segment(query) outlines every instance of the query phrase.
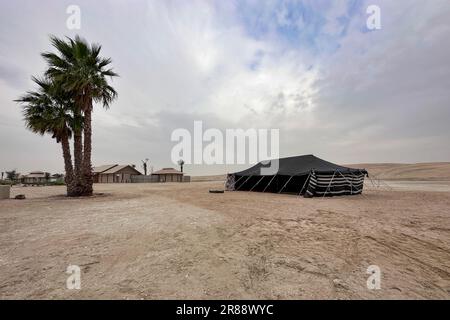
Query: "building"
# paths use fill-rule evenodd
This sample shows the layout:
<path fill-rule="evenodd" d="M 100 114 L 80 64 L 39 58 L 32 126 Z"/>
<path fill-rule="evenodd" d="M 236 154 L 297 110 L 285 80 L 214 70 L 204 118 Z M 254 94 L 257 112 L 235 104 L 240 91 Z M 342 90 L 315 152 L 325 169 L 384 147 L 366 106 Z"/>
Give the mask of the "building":
<path fill-rule="evenodd" d="M 114 164 L 116 165 L 105 165 L 93 168 L 93 177 L 94 183 L 132 183 L 132 176 L 141 175 L 141 174 L 134 166 L 128 165 L 120 165 Z"/>
<path fill-rule="evenodd" d="M 100 174 L 116 166 L 118 166 L 114 164 L 110 164 L 112 165 L 104 165 L 96 167 L 93 168 L 93 182 L 95 183 L 99 183 L 100 178 Z"/>
<path fill-rule="evenodd" d="M 32 172 L 31 172 L 27 175 L 22 175 L 20 179 L 23 184 L 34 184 L 45 183 L 49 181 L 51 176 L 50 173 L 46 172 L 38 171 L 34 171 Z"/>
<path fill-rule="evenodd" d="M 64 174 L 54 174 L 50 176 L 50 182 L 55 183 L 60 183 L 64 182 L 65 178 Z"/>
<path fill-rule="evenodd" d="M 156 182 L 183 182 L 183 177 L 184 173 L 173 168 L 164 168 L 162 169 L 152 173 L 152 176 L 156 176 Z"/>

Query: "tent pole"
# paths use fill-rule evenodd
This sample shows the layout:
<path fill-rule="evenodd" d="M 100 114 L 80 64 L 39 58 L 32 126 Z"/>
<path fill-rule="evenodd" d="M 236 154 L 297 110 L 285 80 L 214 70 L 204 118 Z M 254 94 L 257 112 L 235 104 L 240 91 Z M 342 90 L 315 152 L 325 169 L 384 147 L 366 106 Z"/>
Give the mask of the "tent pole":
<path fill-rule="evenodd" d="M 377 188 L 379 188 L 381 183 L 379 178 L 377 177 L 379 176 L 374 175 L 370 174 L 372 175 L 367 174 L 367 176 L 370 180 L 371 181 L 373 186 Z M 372 176 L 374 176 L 374 179 L 372 179 Z M 373 182 L 375 181 L 378 183 Z"/>
<path fill-rule="evenodd" d="M 337 172 L 337 168 L 335 171 L 336 172 L 334 172 L 329 184 L 322 198 L 324 198 L 326 195 L 327 194 L 328 190 L 330 187 L 334 179 L 335 173 Z"/>
<path fill-rule="evenodd" d="M 244 183 L 239 186 L 236 190 L 237 192 L 249 179 L 253 176 L 250 175 L 244 182 Z"/>
<path fill-rule="evenodd" d="M 368 177 L 372 185 L 372 187 L 376 188 L 377 187 L 374 182 L 372 178 L 369 176 Z"/>
<path fill-rule="evenodd" d="M 248 191 L 251 191 L 262 181 L 265 176 L 262 176 L 260 180 L 258 180 L 258 182 Z"/>
<path fill-rule="evenodd" d="M 364 198 L 368 198 L 367 197 L 363 192 L 364 186 L 364 182 L 363 180 L 363 185 L 361 190 L 361 194 Z M 354 175 L 356 174 L 351 173 L 353 177 L 358 177 Z"/>
<path fill-rule="evenodd" d="M 379 176 L 371 175 L 374 176 L 377 182 L 377 183 L 375 186 L 374 180 L 368 175 L 367 177 L 369 178 L 373 186 L 377 188 L 381 188 L 381 185 L 384 184 L 387 190 L 392 191 L 392 187 L 390 186 L 385 182 L 381 180 L 381 179 L 377 177 Z"/>
<path fill-rule="evenodd" d="M 346 178 L 341 172 L 337 172 L 349 183 L 350 183 L 351 189 L 351 195 L 353 195 L 353 183 Z"/>
<path fill-rule="evenodd" d="M 300 196 L 304 189 L 306 185 L 306 182 L 307 184 L 309 177 L 310 179 L 311 172 L 312 171 L 310 171 L 307 177 L 307 179 L 306 179 L 304 184 L 298 195 Z"/>
<path fill-rule="evenodd" d="M 231 181 L 231 175 L 227 174 L 227 179 L 224 185 L 224 189 L 226 189 L 227 186 L 230 181 L 230 186 L 231 184 L 230 179 Z"/>
<path fill-rule="evenodd" d="M 268 187 L 274 179 L 276 176 L 275 174 L 266 186 L 263 191 L 263 194 L 265 192 Z"/>
<path fill-rule="evenodd" d="M 294 176 L 291 176 L 282 188 L 278 193 L 280 194 L 284 189 L 290 181 Z"/>

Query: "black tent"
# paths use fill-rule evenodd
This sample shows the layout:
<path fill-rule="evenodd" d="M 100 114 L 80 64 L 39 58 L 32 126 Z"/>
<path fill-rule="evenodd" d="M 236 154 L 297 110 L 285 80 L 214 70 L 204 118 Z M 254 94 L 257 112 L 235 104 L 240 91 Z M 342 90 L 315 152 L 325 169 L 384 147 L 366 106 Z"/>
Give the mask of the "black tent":
<path fill-rule="evenodd" d="M 286 193 L 302 195 L 306 197 L 321 196 L 353 195 L 362 193 L 363 188 L 364 178 L 367 174 L 366 169 L 357 169 L 340 166 L 316 157 L 313 155 L 305 155 L 278 159 L 278 165 L 272 161 L 261 162 L 246 170 L 227 175 L 226 189 L 232 191 L 253 191 L 279 193 Z M 274 173 L 270 172 L 269 167 L 274 167 L 279 169 Z"/>

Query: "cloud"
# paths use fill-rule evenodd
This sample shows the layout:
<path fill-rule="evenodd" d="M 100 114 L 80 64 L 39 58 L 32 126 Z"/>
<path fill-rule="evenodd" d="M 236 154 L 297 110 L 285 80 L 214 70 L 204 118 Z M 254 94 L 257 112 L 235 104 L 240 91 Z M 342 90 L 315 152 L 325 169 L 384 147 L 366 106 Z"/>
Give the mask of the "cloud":
<path fill-rule="evenodd" d="M 367 33 L 365 9 L 372 1 L 307 1 L 137 1 L 133 2 L 105 1 L 100 2 L 80 1 L 83 28 L 78 32 L 90 41 L 100 42 L 103 46 L 103 55 L 112 57 L 114 68 L 121 76 L 112 82 L 120 97 L 107 112 L 99 108 L 94 111 L 94 163 L 138 163 L 141 158 L 150 158 L 155 167 L 167 166 L 170 159 L 170 131 L 179 127 L 192 128 L 194 120 L 204 120 L 204 127 L 229 128 L 280 128 L 281 155 L 314 153 L 337 162 L 398 161 L 416 161 L 449 160 L 450 151 L 443 147 L 450 137 L 447 122 L 449 118 L 450 45 L 446 39 L 450 37 L 449 7 L 445 0 L 437 0 L 429 4 L 418 1 L 376 1 L 382 11 L 382 30 Z M 37 169 L 62 170 L 58 148 L 49 137 L 43 138 L 24 131 L 19 109 L 12 101 L 22 92 L 31 89 L 30 76 L 42 72 L 44 65 L 38 53 L 49 49 L 48 34 L 72 36 L 76 33 L 65 28 L 66 8 L 71 2 L 40 1 L 34 2 L 1 3 L 0 28 L 12 31 L 0 34 L 0 142 L 3 150 L 0 165 L 6 169 L 15 165 L 25 170 Z M 17 142 L 22 149 L 38 148 L 46 154 L 31 164 L 18 149 Z M 194 174 L 221 173 L 231 168 L 203 166 L 188 168 Z"/>

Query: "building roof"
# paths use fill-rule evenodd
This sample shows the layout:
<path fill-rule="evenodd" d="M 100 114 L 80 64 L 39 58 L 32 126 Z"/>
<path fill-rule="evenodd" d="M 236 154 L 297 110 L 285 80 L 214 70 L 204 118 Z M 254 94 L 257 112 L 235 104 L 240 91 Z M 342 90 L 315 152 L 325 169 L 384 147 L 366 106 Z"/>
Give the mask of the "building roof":
<path fill-rule="evenodd" d="M 152 173 L 152 174 L 156 175 L 173 174 L 179 174 L 183 175 L 184 173 L 173 168 L 164 168 L 162 169 L 157 171 Z"/>
<path fill-rule="evenodd" d="M 102 173 L 114 167 L 119 166 L 116 164 L 111 164 L 109 165 L 104 165 L 96 167 L 93 168 L 93 173 Z"/>
<path fill-rule="evenodd" d="M 135 171 L 137 175 L 138 174 L 141 174 L 138 170 L 130 165 L 116 165 L 111 168 L 105 171 L 101 172 L 103 174 L 113 174 L 118 172 L 128 167 Z"/>
<path fill-rule="evenodd" d="M 40 171 L 32 171 L 34 172 L 30 172 L 30 174 L 23 176 L 26 178 L 46 178 L 46 174 L 48 174 L 48 173 Z"/>

